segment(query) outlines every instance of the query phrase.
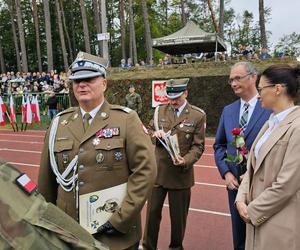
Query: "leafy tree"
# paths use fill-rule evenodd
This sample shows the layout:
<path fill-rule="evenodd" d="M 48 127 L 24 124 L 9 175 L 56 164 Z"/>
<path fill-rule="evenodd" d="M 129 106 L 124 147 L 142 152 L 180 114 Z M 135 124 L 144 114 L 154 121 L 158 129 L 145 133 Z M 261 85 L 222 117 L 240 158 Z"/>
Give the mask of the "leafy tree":
<path fill-rule="evenodd" d="M 300 35 L 294 32 L 288 35 L 284 35 L 275 46 L 276 53 L 278 56 L 285 55 L 296 56 L 300 56 Z"/>

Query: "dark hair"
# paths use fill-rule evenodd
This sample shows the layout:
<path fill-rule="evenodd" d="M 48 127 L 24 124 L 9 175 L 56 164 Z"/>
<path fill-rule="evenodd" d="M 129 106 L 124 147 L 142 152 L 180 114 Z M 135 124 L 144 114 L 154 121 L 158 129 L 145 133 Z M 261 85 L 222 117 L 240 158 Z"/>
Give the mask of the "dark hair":
<path fill-rule="evenodd" d="M 285 84 L 287 90 L 287 94 L 292 98 L 296 98 L 298 90 L 299 85 L 300 69 L 300 65 L 298 65 L 294 68 L 288 64 L 277 64 L 271 66 L 264 70 L 262 74 L 260 75 L 266 77 L 270 84 Z"/>

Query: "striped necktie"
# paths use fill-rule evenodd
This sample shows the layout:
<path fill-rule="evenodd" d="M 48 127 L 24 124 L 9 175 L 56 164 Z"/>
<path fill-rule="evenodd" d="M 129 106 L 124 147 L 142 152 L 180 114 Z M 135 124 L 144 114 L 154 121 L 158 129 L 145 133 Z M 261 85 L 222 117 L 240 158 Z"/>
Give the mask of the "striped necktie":
<path fill-rule="evenodd" d="M 240 119 L 239 125 L 242 130 L 245 131 L 247 126 L 248 119 L 249 107 L 250 105 L 247 103 L 245 103 L 243 107 L 244 110 L 243 111 L 242 115 Z"/>
<path fill-rule="evenodd" d="M 89 120 L 92 118 L 90 114 L 89 113 L 85 113 L 83 117 L 83 121 L 84 131 L 88 131 L 86 130 L 88 129 L 90 124 L 89 125 Z"/>

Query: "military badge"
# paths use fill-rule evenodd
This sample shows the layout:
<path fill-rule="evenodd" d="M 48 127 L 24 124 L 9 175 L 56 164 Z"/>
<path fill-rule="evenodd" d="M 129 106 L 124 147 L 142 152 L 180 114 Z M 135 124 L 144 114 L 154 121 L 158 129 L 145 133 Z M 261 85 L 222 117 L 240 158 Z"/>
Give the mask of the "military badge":
<path fill-rule="evenodd" d="M 107 117 L 107 113 L 103 112 L 102 111 L 100 115 L 102 118 L 106 118 Z"/>
<path fill-rule="evenodd" d="M 63 163 L 66 164 L 69 162 L 69 158 L 68 154 L 64 153 L 63 153 L 62 157 L 63 159 Z"/>
<path fill-rule="evenodd" d="M 102 129 L 97 132 L 96 133 L 96 137 L 101 138 L 110 138 L 114 136 L 116 136 L 120 134 L 120 130 L 117 126 L 116 128 L 108 128 Z"/>
<path fill-rule="evenodd" d="M 93 139 L 92 143 L 95 147 L 96 146 L 100 144 L 100 139 L 96 137 L 96 138 Z"/>
<path fill-rule="evenodd" d="M 186 139 L 188 139 L 192 136 L 189 134 L 187 134 L 185 135 Z"/>
<path fill-rule="evenodd" d="M 37 185 L 26 175 L 28 174 L 21 174 L 16 180 L 17 185 L 24 191 L 28 194 L 30 195 L 37 189 Z"/>
<path fill-rule="evenodd" d="M 61 125 L 65 126 L 66 124 L 67 126 L 68 122 L 67 120 L 63 120 L 61 123 Z"/>
<path fill-rule="evenodd" d="M 118 151 L 114 153 L 115 160 L 117 161 L 121 161 L 123 158 L 123 154 L 119 151 Z"/>
<path fill-rule="evenodd" d="M 181 128 L 185 127 L 184 126 L 182 122 L 179 126 Z"/>
<path fill-rule="evenodd" d="M 104 161 L 104 157 L 103 152 L 102 154 L 101 152 L 97 154 L 96 157 L 96 162 L 99 164 L 103 162 Z"/>

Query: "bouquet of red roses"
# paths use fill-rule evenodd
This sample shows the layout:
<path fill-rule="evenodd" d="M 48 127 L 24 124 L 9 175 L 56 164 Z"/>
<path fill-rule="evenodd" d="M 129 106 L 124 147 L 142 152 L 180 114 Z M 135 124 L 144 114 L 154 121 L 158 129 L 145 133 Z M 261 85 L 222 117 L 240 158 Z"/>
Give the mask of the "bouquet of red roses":
<path fill-rule="evenodd" d="M 234 135 L 234 139 L 231 143 L 235 146 L 236 150 L 236 156 L 229 154 L 227 154 L 227 156 L 225 159 L 225 161 L 238 164 L 240 168 L 240 173 L 241 175 L 245 173 L 247 168 L 247 162 L 248 150 L 246 146 L 244 137 L 243 130 L 240 128 L 233 128 L 232 131 L 233 137 Z"/>

